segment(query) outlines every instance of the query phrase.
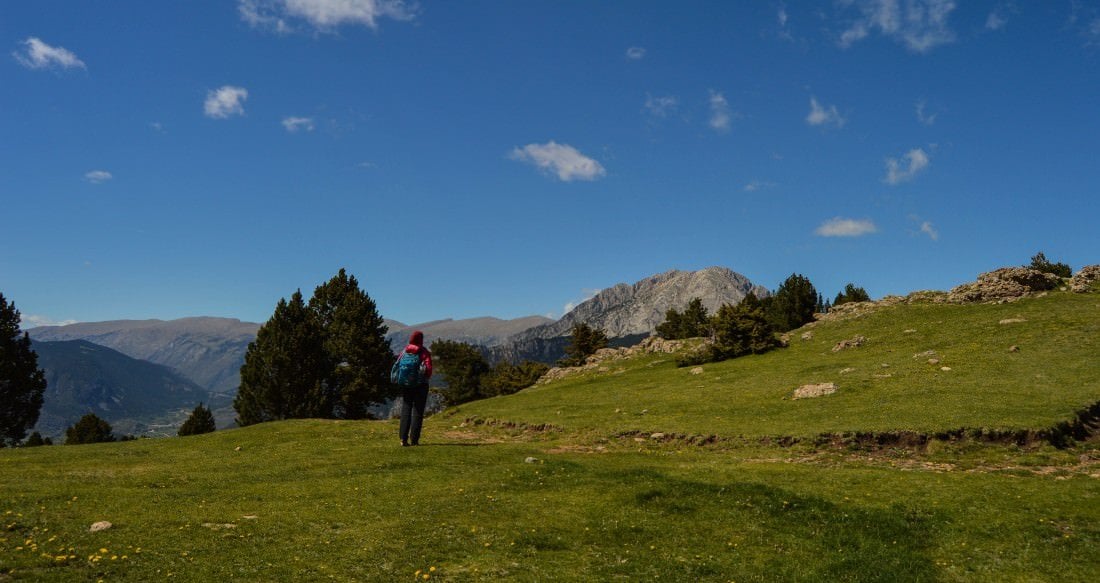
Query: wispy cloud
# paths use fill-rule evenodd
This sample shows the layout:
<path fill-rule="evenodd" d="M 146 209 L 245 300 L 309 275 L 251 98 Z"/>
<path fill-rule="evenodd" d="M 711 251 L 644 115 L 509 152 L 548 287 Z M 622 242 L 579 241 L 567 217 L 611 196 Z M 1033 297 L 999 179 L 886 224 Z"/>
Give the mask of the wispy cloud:
<path fill-rule="evenodd" d="M 743 191 L 748 192 L 755 192 L 775 186 L 775 182 L 754 180 L 748 183 L 743 187 Z"/>
<path fill-rule="evenodd" d="M 642 47 L 636 46 L 632 46 L 626 50 L 625 54 L 628 59 L 635 60 L 639 60 L 643 58 L 646 54 L 646 49 Z"/>
<path fill-rule="evenodd" d="M 934 124 L 938 115 L 938 112 L 934 113 L 930 113 L 926 112 L 927 104 L 926 100 L 922 99 L 916 102 L 915 107 L 915 113 L 918 120 L 922 125 L 930 126 Z"/>
<path fill-rule="evenodd" d="M 581 299 L 572 301 L 566 303 L 563 308 L 562 316 L 569 313 L 579 305 L 595 297 L 602 289 L 583 289 L 582 292 L 585 296 Z"/>
<path fill-rule="evenodd" d="M 93 170 L 85 173 L 84 177 L 89 183 L 98 184 L 111 180 L 113 176 L 110 172 L 103 170 Z"/>
<path fill-rule="evenodd" d="M 62 69 L 77 68 L 86 69 L 86 64 L 72 52 L 62 47 L 56 47 L 47 44 L 35 37 L 30 37 L 21 43 L 23 47 L 23 51 L 16 51 L 11 54 L 21 64 L 26 67 L 32 69 L 58 68 Z"/>
<path fill-rule="evenodd" d="M 584 155 L 572 146 L 565 144 L 559 144 L 551 140 L 544 144 L 530 144 L 514 148 L 508 157 L 514 160 L 531 163 L 544 172 L 556 175 L 560 181 L 569 182 L 575 180 L 582 180 L 589 181 L 598 179 L 606 174 L 605 168 L 595 160 Z"/>
<path fill-rule="evenodd" d="M 854 6 L 860 14 L 839 37 L 840 46 L 846 48 L 876 32 L 903 44 L 912 52 L 925 53 L 940 45 L 951 43 L 955 40 L 955 35 L 948 25 L 948 18 L 956 6 L 954 0 L 842 0 L 841 4 L 846 10 Z"/>
<path fill-rule="evenodd" d="M 872 221 L 867 219 L 855 219 L 836 217 L 826 221 L 815 230 L 815 235 L 826 237 L 857 237 L 877 232 L 878 229 Z"/>
<path fill-rule="evenodd" d="M 409 21 L 415 18 L 419 9 L 417 3 L 401 0 L 238 0 L 238 11 L 242 19 L 253 27 L 262 28 L 281 33 L 295 32 L 297 23 L 302 22 L 317 31 L 328 32 L 344 25 L 361 25 L 374 29 L 378 28 L 378 21 L 385 18 L 398 21 Z"/>
<path fill-rule="evenodd" d="M 844 126 L 847 121 L 838 111 L 835 105 L 831 105 L 827 107 L 822 106 L 812 95 L 810 101 L 810 111 L 805 119 L 808 124 L 814 126 L 830 126 L 840 128 Z"/>
<path fill-rule="evenodd" d="M 655 117 L 664 118 L 670 114 L 675 113 L 678 108 L 679 100 L 676 96 L 654 96 L 647 94 L 644 106 L 646 111 L 651 115 Z"/>
<path fill-rule="evenodd" d="M 315 129 L 314 120 L 308 117 L 297 117 L 291 116 L 283 119 L 281 123 L 288 132 L 292 133 L 296 133 L 300 131 L 312 132 Z"/>
<path fill-rule="evenodd" d="M 998 11 L 994 9 L 987 17 L 985 25 L 985 29 L 997 31 L 1003 28 L 1008 22 L 1006 17 Z"/>
<path fill-rule="evenodd" d="M 20 328 L 24 330 L 42 326 L 64 326 L 77 323 L 79 321 L 70 319 L 64 320 L 56 320 L 47 316 L 39 315 L 21 315 Z"/>
<path fill-rule="evenodd" d="M 939 232 L 934 228 L 933 224 L 929 221 L 923 221 L 920 225 L 920 232 L 928 236 L 932 241 L 937 241 L 939 237 Z"/>
<path fill-rule="evenodd" d="M 1020 10 L 1013 0 L 999 3 L 987 16 L 985 26 L 986 30 L 997 31 L 1003 29 L 1008 23 L 1010 16 L 1019 14 Z"/>
<path fill-rule="evenodd" d="M 887 174 L 884 181 L 892 186 L 911 179 L 928 167 L 930 160 L 928 155 L 921 148 L 914 148 L 902 156 L 900 160 L 896 158 L 890 158 L 886 159 Z"/>
<path fill-rule="evenodd" d="M 226 85 L 216 90 L 208 91 L 204 106 L 205 116 L 216 119 L 224 119 L 234 115 L 244 115 L 243 105 L 248 96 L 248 91 L 244 88 Z"/>
<path fill-rule="evenodd" d="M 729 131 L 731 123 L 731 111 L 728 102 L 722 93 L 712 90 L 711 89 L 708 100 L 710 112 L 708 124 L 711 128 L 720 133 Z"/>

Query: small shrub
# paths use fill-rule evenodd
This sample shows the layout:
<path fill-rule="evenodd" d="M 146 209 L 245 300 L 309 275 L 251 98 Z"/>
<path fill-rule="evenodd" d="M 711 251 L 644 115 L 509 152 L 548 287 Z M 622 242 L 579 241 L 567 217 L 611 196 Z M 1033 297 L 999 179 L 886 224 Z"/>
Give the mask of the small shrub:
<path fill-rule="evenodd" d="M 1059 277 L 1067 278 L 1072 276 L 1072 269 L 1068 264 L 1060 262 L 1056 263 L 1052 263 L 1046 258 L 1044 253 L 1040 251 L 1036 255 L 1031 258 L 1030 268 L 1045 273 L 1050 273 Z"/>

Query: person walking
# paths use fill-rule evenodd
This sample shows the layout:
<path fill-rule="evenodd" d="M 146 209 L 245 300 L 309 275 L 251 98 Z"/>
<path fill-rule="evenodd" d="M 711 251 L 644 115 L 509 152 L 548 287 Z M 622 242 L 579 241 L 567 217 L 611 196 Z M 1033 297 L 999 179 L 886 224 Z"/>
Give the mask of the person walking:
<path fill-rule="evenodd" d="M 401 400 L 399 434 L 402 446 L 417 446 L 419 442 L 429 389 L 429 380 L 432 374 L 431 352 L 423 344 L 423 333 L 418 330 L 412 333 L 408 343 L 391 371 L 391 380 L 398 384 L 402 391 Z"/>

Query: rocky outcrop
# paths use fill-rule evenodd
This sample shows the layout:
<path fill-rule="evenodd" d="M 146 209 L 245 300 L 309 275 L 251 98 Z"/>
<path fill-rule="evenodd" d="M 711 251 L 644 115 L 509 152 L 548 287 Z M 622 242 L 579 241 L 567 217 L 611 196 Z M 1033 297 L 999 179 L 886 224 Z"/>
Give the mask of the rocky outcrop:
<path fill-rule="evenodd" d="M 1001 303 L 1015 301 L 1032 293 L 1056 289 L 1062 282 L 1059 276 L 1024 267 L 1007 267 L 979 275 L 977 281 L 955 287 L 948 294 L 947 301 L 951 303 Z"/>
<path fill-rule="evenodd" d="M 491 351 L 491 361 L 504 359 L 515 361 L 530 358 L 546 362 L 560 358 L 568 337 L 575 324 L 582 323 L 603 330 L 609 338 L 628 338 L 635 342 L 654 332 L 670 308 L 681 310 L 694 298 L 700 298 L 704 306 L 713 314 L 722 304 L 738 304 L 750 291 L 760 297 L 768 295 L 767 289 L 754 284 L 744 276 L 724 267 L 712 267 L 696 271 L 683 271 L 673 270 L 646 278 L 633 284 L 621 283 L 605 290 L 579 305 L 557 321 L 529 329 L 510 338 L 502 346 Z"/>
<path fill-rule="evenodd" d="M 889 295 L 877 301 L 851 302 L 832 307 L 827 314 L 815 314 L 816 320 L 831 321 L 859 318 L 883 307 L 905 304 L 942 303 L 964 304 L 969 303 L 1004 303 L 1013 302 L 1025 297 L 1046 292 L 1062 285 L 1062 279 L 1055 275 L 1024 267 L 1005 267 L 979 275 L 976 281 L 957 286 L 948 292 L 929 290 L 915 291 L 905 296 Z M 1100 266 L 1091 266 L 1080 270 L 1083 275 L 1081 281 L 1093 282 L 1100 278 Z M 1091 286 L 1091 283 L 1082 283 L 1081 286 Z"/>
<path fill-rule="evenodd" d="M 1080 293 L 1086 293 L 1092 290 L 1094 284 L 1100 280 L 1100 265 L 1090 265 L 1084 267 L 1075 274 L 1070 281 L 1070 288 L 1073 292 Z"/>
<path fill-rule="evenodd" d="M 546 372 L 535 384 L 542 385 L 564 378 L 591 371 L 602 372 L 614 372 L 608 365 L 613 362 L 646 354 L 658 353 L 669 354 L 680 352 L 690 345 L 699 343 L 698 341 L 672 340 L 666 340 L 656 336 L 649 336 L 636 345 L 630 347 L 610 348 L 601 349 L 587 358 L 584 365 L 573 367 L 555 367 Z"/>

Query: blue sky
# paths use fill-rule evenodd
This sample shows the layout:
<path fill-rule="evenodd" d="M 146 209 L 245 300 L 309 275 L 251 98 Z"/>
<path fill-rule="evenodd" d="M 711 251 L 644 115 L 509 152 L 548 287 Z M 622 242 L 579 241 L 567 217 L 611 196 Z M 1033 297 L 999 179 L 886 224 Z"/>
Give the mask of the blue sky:
<path fill-rule="evenodd" d="M 951 287 L 999 266 L 1026 263 L 1037 250 L 1075 267 L 1100 262 L 1100 1 L 841 0 L 834 2 L 689 2 L 289 0 L 235 0 L 182 2 L 10 0 L 0 10 L 0 284 L 29 324 L 210 315 L 265 321 L 280 297 L 321 284 L 343 266 L 358 278 L 385 316 L 410 323 L 448 317 L 554 315 L 603 287 L 670 270 L 725 265 L 772 289 L 793 272 L 804 274 L 829 297 L 851 280 L 877 296 Z"/>

